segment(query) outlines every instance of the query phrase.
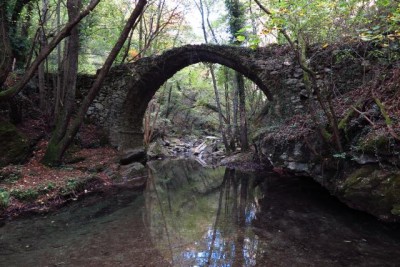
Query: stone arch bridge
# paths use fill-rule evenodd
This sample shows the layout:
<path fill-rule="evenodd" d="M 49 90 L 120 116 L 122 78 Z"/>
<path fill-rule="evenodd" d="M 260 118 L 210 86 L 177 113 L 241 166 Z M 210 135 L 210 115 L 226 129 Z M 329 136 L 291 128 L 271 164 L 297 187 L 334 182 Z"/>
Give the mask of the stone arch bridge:
<path fill-rule="evenodd" d="M 160 87 L 178 71 L 190 65 L 202 62 L 216 63 L 226 66 L 239 72 L 252 81 L 262 90 L 270 101 L 275 93 L 271 91 L 268 85 L 278 74 L 278 81 L 280 76 L 288 76 L 288 73 L 301 72 L 294 62 L 293 54 L 286 52 L 279 56 L 275 55 L 274 49 L 268 48 L 251 49 L 241 47 L 218 45 L 202 45 L 188 45 L 167 51 L 160 55 L 142 58 L 133 63 L 116 66 L 110 72 L 104 84 L 100 94 L 89 109 L 88 116 L 93 117 L 103 126 L 108 129 L 111 143 L 117 146 L 121 152 L 134 148 L 143 147 L 143 132 L 142 128 L 144 115 L 149 102 Z M 287 82 L 289 86 L 294 83 L 290 78 Z M 296 88 L 301 89 L 296 83 Z"/>

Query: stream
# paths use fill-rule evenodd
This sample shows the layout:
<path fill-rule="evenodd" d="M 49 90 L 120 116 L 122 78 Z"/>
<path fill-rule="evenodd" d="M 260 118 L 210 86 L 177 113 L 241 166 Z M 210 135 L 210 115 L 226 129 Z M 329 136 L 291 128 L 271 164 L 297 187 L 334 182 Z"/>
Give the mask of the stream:
<path fill-rule="evenodd" d="M 349 209 L 309 178 L 299 177 L 280 177 L 270 173 L 253 173 L 223 168 L 205 168 L 195 161 L 180 159 L 149 162 L 148 168 L 149 178 L 143 192 L 124 189 L 88 196 L 53 213 L 17 219 L 3 223 L 0 227 L 0 266 L 8 267 L 13 266 L 400 266 L 400 229 L 398 225 L 384 224 L 369 215 Z"/>

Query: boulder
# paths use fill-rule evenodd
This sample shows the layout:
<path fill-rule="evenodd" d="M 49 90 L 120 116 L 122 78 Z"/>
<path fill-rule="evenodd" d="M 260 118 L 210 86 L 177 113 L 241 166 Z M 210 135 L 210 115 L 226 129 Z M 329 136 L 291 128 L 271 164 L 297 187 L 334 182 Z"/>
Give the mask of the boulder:
<path fill-rule="evenodd" d="M 144 165 L 138 162 L 134 162 L 128 165 L 122 166 L 120 171 L 121 175 L 124 180 L 128 180 L 133 179 L 139 177 L 145 176 L 146 173 L 146 169 Z"/>
<path fill-rule="evenodd" d="M 338 194 L 340 199 L 347 203 L 350 207 L 366 211 L 385 221 L 400 221 L 400 170 L 393 168 L 382 169 L 378 164 L 372 164 L 370 165 L 366 165 L 351 172 L 339 186 Z"/>
<path fill-rule="evenodd" d="M 145 162 L 146 156 L 146 152 L 144 148 L 134 148 L 136 149 L 131 149 L 125 150 L 122 154 L 120 158 L 120 164 L 123 165 L 127 165 L 133 162 Z"/>
<path fill-rule="evenodd" d="M 153 159 L 168 156 L 169 154 L 169 152 L 167 148 L 165 147 L 157 140 L 157 141 L 150 144 L 148 148 L 147 153 L 148 158 Z M 179 147 L 178 147 L 176 147 L 172 150 L 179 149 Z"/>

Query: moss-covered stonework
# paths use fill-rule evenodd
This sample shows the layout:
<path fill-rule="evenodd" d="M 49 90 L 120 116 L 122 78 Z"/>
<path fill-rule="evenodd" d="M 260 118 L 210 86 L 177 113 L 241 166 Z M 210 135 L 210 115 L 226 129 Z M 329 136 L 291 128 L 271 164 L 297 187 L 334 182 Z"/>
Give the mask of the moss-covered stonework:
<path fill-rule="evenodd" d="M 319 135 L 314 132 L 307 134 L 302 138 L 294 139 L 285 139 L 282 143 L 282 136 L 270 130 L 268 134 L 261 135 L 258 150 L 263 161 L 271 163 L 274 167 L 288 170 L 296 175 L 309 176 L 326 188 L 348 206 L 371 214 L 384 221 L 393 222 L 400 222 L 400 168 L 400 159 L 396 153 L 396 147 L 388 143 L 390 136 L 383 136 L 369 140 L 358 134 L 357 139 L 364 144 L 363 150 L 359 151 L 359 145 L 353 150 L 347 151 L 339 157 L 327 148 Z M 367 147 L 373 147 L 370 151 Z"/>
<path fill-rule="evenodd" d="M 6 165 L 11 163 L 16 164 L 21 163 L 27 158 L 29 150 L 29 144 L 27 139 L 18 131 L 14 125 L 8 122 L 4 121 L 0 121 L 0 167 L 4 167 Z"/>
<path fill-rule="evenodd" d="M 386 169 L 382 168 L 378 165 L 365 165 L 360 168 L 355 170 L 348 175 L 339 187 L 339 197 L 341 198 L 352 207 L 362 210 L 366 210 L 370 213 L 384 220 L 395 221 L 400 220 L 400 170 L 392 169 Z"/>

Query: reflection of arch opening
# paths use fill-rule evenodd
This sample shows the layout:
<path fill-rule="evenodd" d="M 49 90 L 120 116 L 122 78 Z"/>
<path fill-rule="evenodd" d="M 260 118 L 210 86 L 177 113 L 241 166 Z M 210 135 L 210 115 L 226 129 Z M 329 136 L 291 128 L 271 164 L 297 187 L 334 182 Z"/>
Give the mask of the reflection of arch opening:
<path fill-rule="evenodd" d="M 202 168 L 196 161 L 185 159 L 179 159 L 165 162 L 155 161 L 149 164 L 149 177 L 146 184 L 145 197 L 144 221 L 150 238 L 160 251 L 167 258 L 171 257 L 171 261 L 175 260 L 182 265 L 209 265 L 220 264 L 238 266 L 251 261 L 255 264 L 255 258 L 246 253 L 251 246 L 254 255 L 258 254 L 258 238 L 254 233 L 250 224 L 253 220 L 258 209 L 258 200 L 262 197 L 261 188 L 257 186 L 257 179 L 265 179 L 252 174 L 246 173 L 232 169 L 220 167 L 211 169 Z M 194 244 L 189 247 L 184 248 L 183 244 Z M 175 242 L 171 247 L 171 240 Z M 235 214 L 234 219 L 231 214 Z"/>
<path fill-rule="evenodd" d="M 202 62 L 215 63 L 228 67 L 242 74 L 258 86 L 271 101 L 272 97 L 262 78 L 262 69 L 257 64 L 257 60 L 262 60 L 262 55 L 258 51 L 245 48 L 228 46 L 204 45 L 188 45 L 183 47 L 170 50 L 159 56 L 155 56 L 141 59 L 134 64 L 134 71 L 132 80 L 127 86 L 129 89 L 123 108 L 122 125 L 120 148 L 124 149 L 129 148 L 143 146 L 142 125 L 143 117 L 149 102 L 160 87 L 170 78 L 180 70 L 191 65 Z"/>

